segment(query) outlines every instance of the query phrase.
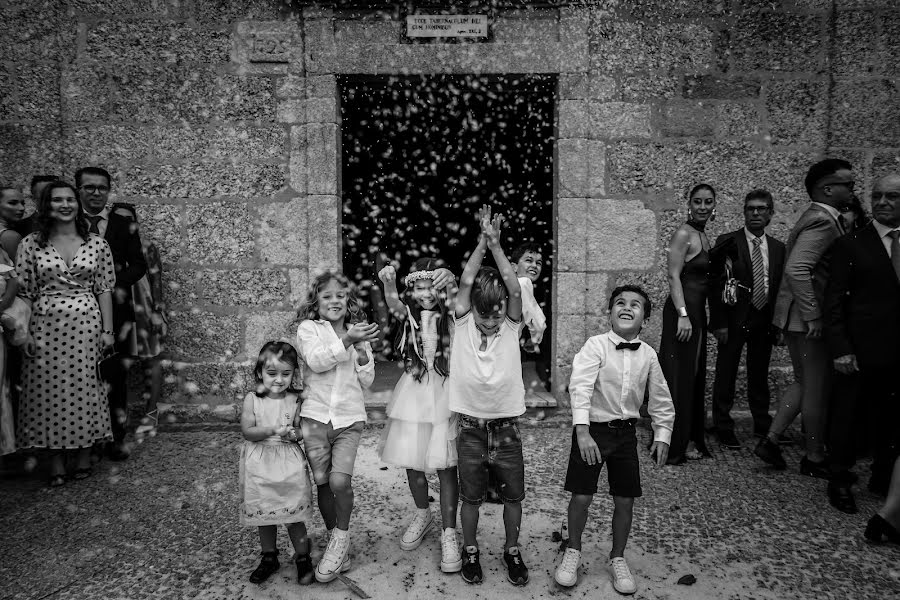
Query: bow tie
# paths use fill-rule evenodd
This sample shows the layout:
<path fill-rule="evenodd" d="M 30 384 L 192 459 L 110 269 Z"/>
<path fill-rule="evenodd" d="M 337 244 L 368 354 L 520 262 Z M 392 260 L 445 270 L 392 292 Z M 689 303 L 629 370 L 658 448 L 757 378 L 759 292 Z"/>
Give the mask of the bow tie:
<path fill-rule="evenodd" d="M 641 342 L 635 342 L 631 343 L 627 342 L 622 342 L 617 344 L 616 345 L 616 350 L 637 350 L 641 347 Z"/>

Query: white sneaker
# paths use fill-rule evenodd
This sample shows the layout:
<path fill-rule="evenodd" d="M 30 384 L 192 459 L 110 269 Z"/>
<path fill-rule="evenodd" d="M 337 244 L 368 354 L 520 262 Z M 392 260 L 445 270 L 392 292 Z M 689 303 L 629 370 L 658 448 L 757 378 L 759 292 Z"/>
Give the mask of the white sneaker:
<path fill-rule="evenodd" d="M 613 584 L 616 591 L 622 594 L 632 594 L 636 592 L 636 584 L 633 576 L 624 558 L 622 557 L 616 557 L 609 560 L 609 566 L 613 579 Z"/>
<path fill-rule="evenodd" d="M 350 569 L 350 561 L 348 553 L 349 547 L 349 534 L 339 536 L 332 533 L 330 540 L 323 556 L 319 562 L 315 570 L 315 577 L 318 582 L 322 583 L 326 583 L 334 580 L 339 572 L 343 572 Z"/>
<path fill-rule="evenodd" d="M 581 562 L 581 551 L 571 548 L 566 548 L 561 564 L 557 567 L 554 577 L 556 582 L 561 585 L 566 587 L 570 587 L 575 585 L 577 581 L 578 572 Z"/>
<path fill-rule="evenodd" d="M 426 534 L 433 526 L 434 522 L 432 513 L 430 509 L 423 513 L 418 511 L 404 532 L 401 539 L 401 548 L 407 551 L 416 549 L 420 545 Z"/>
<path fill-rule="evenodd" d="M 441 539 L 441 544 L 442 556 L 440 566 L 443 573 L 452 573 L 459 572 L 462 567 L 462 558 L 457 538 L 455 529 L 446 528 L 442 534 Z"/>

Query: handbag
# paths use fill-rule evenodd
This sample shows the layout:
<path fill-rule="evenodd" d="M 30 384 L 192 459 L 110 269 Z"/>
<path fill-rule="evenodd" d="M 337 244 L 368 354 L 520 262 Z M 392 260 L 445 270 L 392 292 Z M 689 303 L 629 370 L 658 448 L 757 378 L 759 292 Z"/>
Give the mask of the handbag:
<path fill-rule="evenodd" d="M 737 279 L 733 277 L 733 264 L 731 258 L 726 258 L 724 267 L 725 273 L 725 282 L 722 293 L 722 301 L 724 305 L 733 306 L 737 304 L 738 300 L 739 289 L 743 289 L 750 293 L 750 288 L 740 283 Z"/>

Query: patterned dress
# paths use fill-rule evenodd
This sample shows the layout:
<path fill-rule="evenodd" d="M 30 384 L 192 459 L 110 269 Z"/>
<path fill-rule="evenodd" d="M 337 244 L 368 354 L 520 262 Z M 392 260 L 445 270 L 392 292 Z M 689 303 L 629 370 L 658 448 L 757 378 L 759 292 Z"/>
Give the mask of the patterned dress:
<path fill-rule="evenodd" d="M 101 354 L 102 321 L 97 296 L 104 292 L 112 292 L 115 282 L 114 266 L 110 248 L 104 239 L 93 234 L 78 248 L 70 267 L 50 243 L 41 248 L 34 233 L 24 238 L 18 249 L 16 269 L 20 285 L 19 296 L 33 303 L 29 331 L 36 344 L 36 356 L 24 358 L 17 438 L 19 448 L 77 449 L 91 447 L 95 442 L 112 438 L 109 408 L 104 388 L 99 380 L 97 364 Z"/>

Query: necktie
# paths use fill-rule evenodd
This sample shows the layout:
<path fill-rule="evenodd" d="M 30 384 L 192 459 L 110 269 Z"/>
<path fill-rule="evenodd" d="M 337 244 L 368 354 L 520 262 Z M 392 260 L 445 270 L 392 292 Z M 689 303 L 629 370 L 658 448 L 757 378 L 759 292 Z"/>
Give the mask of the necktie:
<path fill-rule="evenodd" d="M 761 247 L 761 238 L 754 236 L 753 241 L 752 261 L 753 281 L 752 304 L 756 309 L 761 310 L 767 303 L 767 296 L 765 282 L 765 272 Z"/>
<path fill-rule="evenodd" d="M 891 260 L 896 275 L 900 280 L 900 230 L 895 230 L 888 233 L 888 234 L 892 239 L 890 248 L 891 250 Z"/>
<path fill-rule="evenodd" d="M 641 347 L 641 342 L 635 342 L 631 343 L 627 342 L 621 342 L 616 344 L 616 350 L 637 350 Z"/>
<path fill-rule="evenodd" d="M 99 234 L 99 229 L 98 224 L 102 217 L 98 215 L 86 215 L 86 217 L 90 223 L 89 228 L 89 232 Z"/>

